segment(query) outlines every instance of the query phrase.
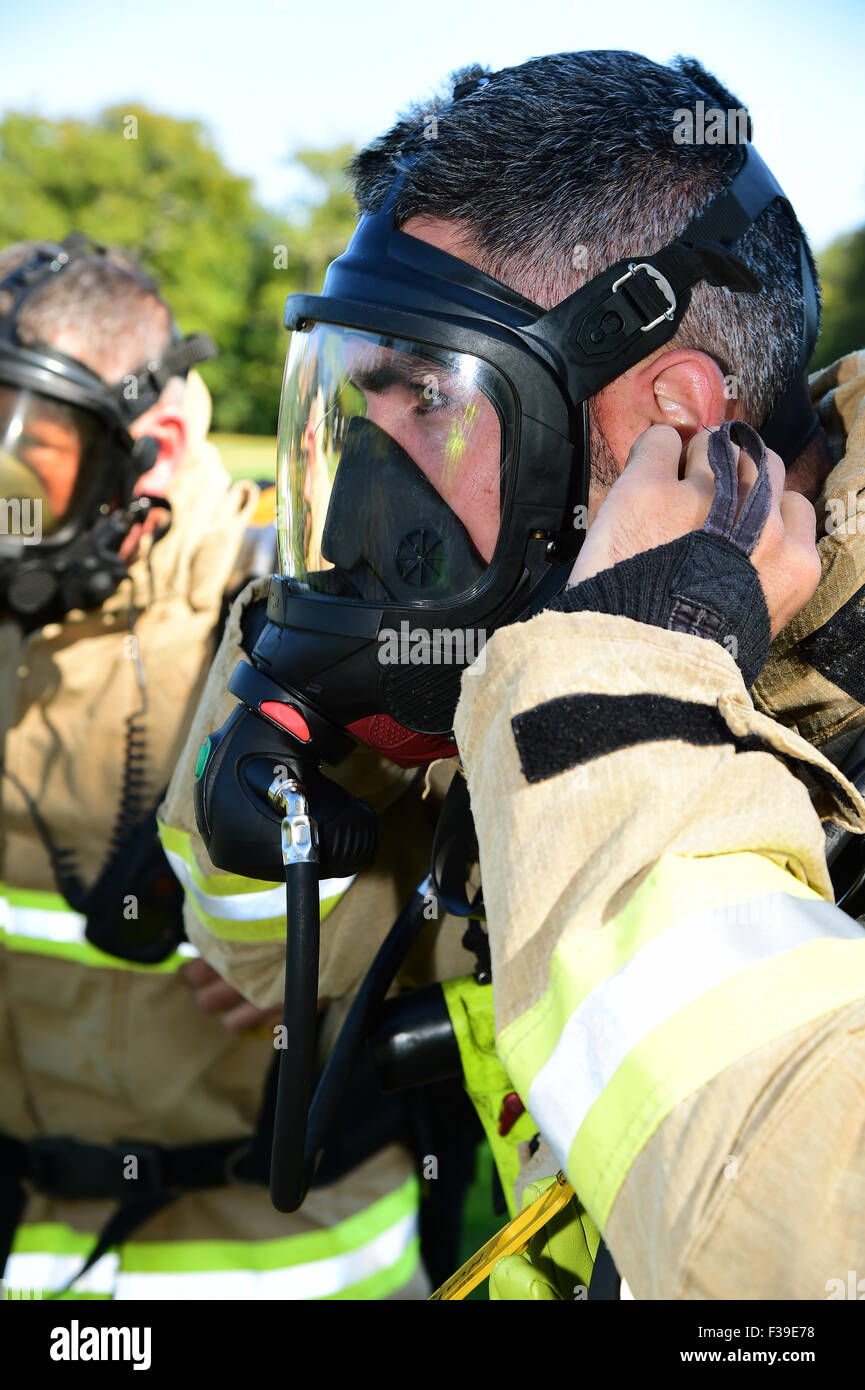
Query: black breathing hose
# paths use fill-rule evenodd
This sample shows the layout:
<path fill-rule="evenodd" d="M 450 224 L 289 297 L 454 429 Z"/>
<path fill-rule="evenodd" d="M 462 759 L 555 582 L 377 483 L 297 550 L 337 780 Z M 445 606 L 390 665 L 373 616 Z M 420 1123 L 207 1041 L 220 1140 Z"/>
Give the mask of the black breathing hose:
<path fill-rule="evenodd" d="M 320 921 L 317 831 L 311 820 L 304 787 L 295 776 L 273 782 L 268 794 L 272 803 L 283 812 L 282 831 L 282 852 L 286 882 L 286 956 L 283 1025 L 278 1072 L 269 1191 L 274 1206 L 281 1212 L 296 1211 L 305 1196 L 304 1151 L 308 1111 L 314 1081 L 319 957 Z"/>
<path fill-rule="evenodd" d="M 301 1206 L 321 1158 L 326 1141 L 372 1023 L 401 964 L 429 916 L 432 880 L 426 879 L 413 892 L 378 951 L 349 1010 L 313 1095 L 316 1053 L 320 928 L 318 839 L 315 822 L 311 820 L 304 787 L 295 775 L 273 783 L 267 794 L 272 804 L 282 811 L 282 849 L 286 883 L 286 968 L 282 1034 L 278 1071 L 270 1176 L 270 1198 L 279 1212 L 293 1212 Z"/>
<path fill-rule="evenodd" d="M 427 920 L 432 882 L 426 878 L 412 893 L 383 942 L 354 999 L 329 1056 L 312 1101 L 306 1133 L 305 1169 L 308 1183 L 312 1180 L 321 1158 L 327 1138 L 361 1049 L 397 971 Z"/>
<path fill-rule="evenodd" d="M 286 966 L 281 1053 L 279 1062 L 271 1164 L 270 1193 L 273 1204 L 280 1212 L 296 1211 L 307 1192 L 304 1157 L 307 1121 L 315 1074 L 320 922 L 318 867 L 315 862 L 297 862 L 286 866 Z"/>

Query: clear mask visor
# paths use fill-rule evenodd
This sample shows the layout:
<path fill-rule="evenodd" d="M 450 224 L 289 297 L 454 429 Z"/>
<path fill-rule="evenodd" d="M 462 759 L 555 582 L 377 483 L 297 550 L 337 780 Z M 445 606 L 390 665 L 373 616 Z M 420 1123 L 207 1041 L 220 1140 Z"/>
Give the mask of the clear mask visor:
<path fill-rule="evenodd" d="M 479 586 L 496 552 L 507 481 L 507 446 L 514 418 L 513 396 L 503 376 L 487 362 L 464 353 L 360 330 L 318 324 L 308 332 L 293 333 L 285 370 L 278 442 L 278 525 L 282 574 L 316 591 L 362 601 L 399 605 L 452 604 Z"/>
<path fill-rule="evenodd" d="M 99 424 L 89 412 L 32 391 L 0 382 L 0 530 L 3 536 L 18 537 L 30 545 L 56 534 L 75 518 L 90 489 L 95 461 Z"/>

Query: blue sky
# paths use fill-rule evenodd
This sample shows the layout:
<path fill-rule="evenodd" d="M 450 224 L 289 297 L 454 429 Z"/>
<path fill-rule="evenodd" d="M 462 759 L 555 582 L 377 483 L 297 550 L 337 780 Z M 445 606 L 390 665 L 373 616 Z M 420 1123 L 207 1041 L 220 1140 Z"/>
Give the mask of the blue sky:
<path fill-rule="evenodd" d="M 142 101 L 161 111 L 203 119 L 231 168 L 254 177 L 262 199 L 280 210 L 299 189 L 285 158 L 295 149 L 366 140 L 383 128 L 408 101 L 438 86 L 449 70 L 475 60 L 501 67 L 544 52 L 581 48 L 630 48 L 663 62 L 678 51 L 700 57 L 749 107 L 756 123 L 755 143 L 787 192 L 816 247 L 865 220 L 865 6 L 858 0 L 722 0 L 639 4 L 634 0 L 347 0 L 66 0 L 0 0 L 4 58 L 0 100 L 5 108 L 33 110 L 50 116 L 91 114 L 106 104 Z"/>

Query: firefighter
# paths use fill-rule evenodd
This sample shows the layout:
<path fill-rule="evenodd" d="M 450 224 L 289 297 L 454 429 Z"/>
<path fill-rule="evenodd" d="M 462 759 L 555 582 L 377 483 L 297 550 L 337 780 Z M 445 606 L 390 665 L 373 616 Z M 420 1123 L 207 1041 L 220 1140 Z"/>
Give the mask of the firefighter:
<path fill-rule="evenodd" d="M 165 808 L 169 824 L 183 817 L 192 897 L 188 932 L 218 968 L 260 1005 L 277 1001 L 284 947 L 278 924 L 258 919 L 255 950 L 205 904 L 197 874 L 230 858 L 223 833 L 256 799 L 220 774 L 241 728 L 272 750 L 279 725 L 291 766 L 338 763 L 340 731 L 404 763 L 445 761 L 459 746 L 477 835 L 495 1005 L 495 1046 L 488 976 L 444 986 L 464 1068 L 515 1212 L 527 1187 L 566 1169 L 577 1195 L 567 1223 L 582 1231 L 561 1283 L 520 1255 L 495 1273 L 498 1297 L 560 1297 L 588 1284 L 601 1233 L 635 1297 L 815 1297 L 857 1257 L 856 1104 L 865 956 L 859 924 L 833 907 L 820 817 L 853 834 L 865 829 L 861 794 L 839 768 L 863 722 L 856 598 L 862 576 L 859 527 L 831 525 L 815 551 L 813 502 L 843 499 L 861 469 L 861 362 L 851 358 L 808 385 L 806 373 L 819 328 L 819 293 L 811 254 L 788 200 L 754 149 L 737 99 L 693 59 L 663 67 L 631 53 L 558 54 L 498 72 L 460 73 L 442 101 L 415 108 L 358 156 L 352 168 L 362 219 L 347 252 L 329 268 L 322 294 L 290 296 L 279 466 L 282 571 L 245 642 L 239 614 L 195 727 L 201 739 L 240 707 L 196 760 L 192 739 Z M 320 989 L 348 989 L 339 937 L 323 924 Z M 722 139 L 689 142 L 682 110 L 717 108 Z M 447 918 L 427 953 L 424 982 L 444 975 Z M 308 513 L 308 478 L 326 456 L 329 489 Z M 187 805 L 194 763 L 200 837 Z M 809 1155 L 792 1176 L 782 1168 L 797 1146 Z M 225 690 L 239 658 L 253 670 Z"/>

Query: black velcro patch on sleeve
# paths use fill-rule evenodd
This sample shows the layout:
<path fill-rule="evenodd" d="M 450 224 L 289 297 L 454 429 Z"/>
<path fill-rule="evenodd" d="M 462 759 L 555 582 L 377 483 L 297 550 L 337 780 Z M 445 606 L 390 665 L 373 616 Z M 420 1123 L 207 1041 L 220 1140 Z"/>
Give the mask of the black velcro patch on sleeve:
<path fill-rule="evenodd" d="M 743 751 L 764 747 L 758 738 L 736 739 L 715 706 L 655 694 L 619 695 L 582 694 L 556 698 L 514 717 L 511 721 L 523 773 L 529 783 L 536 783 L 614 751 L 649 742 L 676 740 L 702 746 L 730 744 Z"/>
<path fill-rule="evenodd" d="M 859 590 L 823 625 L 799 643 L 798 652 L 813 668 L 859 703 L 865 703 L 865 586 Z"/>

